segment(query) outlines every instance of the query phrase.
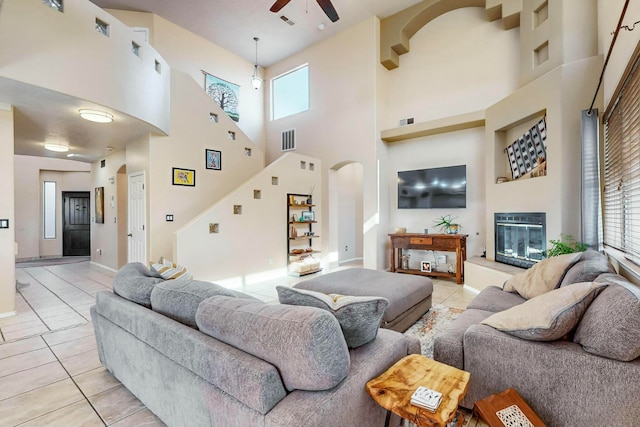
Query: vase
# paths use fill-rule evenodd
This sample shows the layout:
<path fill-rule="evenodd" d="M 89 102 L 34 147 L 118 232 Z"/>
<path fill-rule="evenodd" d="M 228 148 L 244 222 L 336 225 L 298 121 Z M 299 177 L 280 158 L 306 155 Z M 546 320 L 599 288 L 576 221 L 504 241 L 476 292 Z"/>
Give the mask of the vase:
<path fill-rule="evenodd" d="M 447 234 L 458 234 L 458 230 L 459 226 L 456 224 L 452 224 L 448 226 L 447 226 L 446 230 Z"/>

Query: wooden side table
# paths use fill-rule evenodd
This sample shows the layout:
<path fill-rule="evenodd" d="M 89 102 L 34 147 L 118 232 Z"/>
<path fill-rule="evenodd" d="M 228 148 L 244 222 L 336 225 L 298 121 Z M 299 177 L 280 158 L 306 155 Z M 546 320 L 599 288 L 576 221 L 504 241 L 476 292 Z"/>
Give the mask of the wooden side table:
<path fill-rule="evenodd" d="M 474 412 L 487 424 L 492 427 L 501 427 L 507 425 L 511 422 L 519 426 L 545 427 L 544 423 L 512 387 L 502 392 L 490 396 L 474 403 Z"/>
<path fill-rule="evenodd" d="M 366 386 L 368 393 L 377 403 L 388 411 L 385 427 L 388 426 L 390 414 L 392 412 L 420 427 L 445 427 L 455 416 L 459 403 L 467 392 L 470 374 L 467 372 L 433 360 L 421 355 L 414 354 L 405 357 L 396 363 L 380 376 L 369 381 Z M 424 386 L 442 393 L 442 400 L 436 412 L 432 413 L 427 410 L 411 404 L 409 399 L 419 386 Z"/>

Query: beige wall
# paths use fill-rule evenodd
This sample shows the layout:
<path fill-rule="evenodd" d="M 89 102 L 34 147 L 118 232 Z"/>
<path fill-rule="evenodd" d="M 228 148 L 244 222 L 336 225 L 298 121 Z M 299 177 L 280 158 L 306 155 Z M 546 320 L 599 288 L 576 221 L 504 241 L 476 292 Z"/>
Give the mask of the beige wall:
<path fill-rule="evenodd" d="M 378 182 L 376 143 L 376 71 L 378 56 L 377 38 L 379 21 L 373 17 L 272 66 L 267 71 L 267 80 L 306 63 L 309 63 L 310 95 L 310 110 L 278 120 L 268 121 L 266 125 L 267 145 L 267 163 L 271 162 L 280 156 L 280 135 L 283 130 L 296 128 L 297 152 L 322 159 L 324 169 L 322 173 L 323 187 L 322 200 L 328 200 L 328 192 L 333 190 L 329 187 L 328 170 L 342 163 L 357 162 L 363 165 L 363 222 L 372 226 L 365 230 L 365 265 L 375 269 L 377 265 L 377 219 L 379 215 L 377 190 Z M 337 239 L 332 239 L 333 246 L 329 241 L 323 241 L 323 254 L 337 254 Z M 338 219 L 329 218 L 328 204 L 322 212 L 323 217 L 330 219 L 322 223 L 322 234 L 329 234 L 330 223 Z M 349 54 L 342 53 L 347 45 Z M 270 96 L 268 84 L 266 98 Z M 271 115 L 268 109 L 265 115 Z"/>
<path fill-rule="evenodd" d="M 519 28 L 505 31 L 499 21 L 487 22 L 485 9 L 479 8 L 461 8 L 448 13 L 437 18 L 418 31 L 411 39 L 411 51 L 402 56 L 402 62 L 399 68 L 388 71 L 388 86 L 384 101 L 388 110 L 380 123 L 383 129 L 396 128 L 402 118 L 414 117 L 417 123 L 485 109 L 517 89 L 519 77 Z"/>
<path fill-rule="evenodd" d="M 92 238 L 91 247 L 92 261 L 105 267 L 115 269 L 119 266 L 119 256 L 121 221 L 126 224 L 127 218 L 119 215 L 123 214 L 119 209 L 119 203 L 125 202 L 119 193 L 120 187 L 117 181 L 118 170 L 126 163 L 126 151 L 118 151 L 104 158 L 105 166 L 101 168 L 101 161 L 91 164 L 91 234 Z M 104 187 L 104 223 L 95 223 L 95 187 Z"/>
<path fill-rule="evenodd" d="M 288 193 L 307 194 L 311 187 L 315 186 L 314 195 L 322 191 L 321 175 L 322 165 L 318 159 L 289 153 L 271 164 L 174 233 L 176 251 L 173 260 L 187 267 L 196 279 L 216 282 L 231 287 L 246 290 L 254 283 L 286 274 L 287 260 L 287 229 L 289 219 L 287 215 Z M 316 221 L 322 226 L 324 220 L 323 200 L 314 197 Z M 322 247 L 324 234 L 319 233 L 313 244 L 314 249 Z M 314 256 L 326 266 L 328 261 L 326 252 Z M 219 224 L 219 233 L 209 233 L 209 224 Z M 234 205 L 241 205 L 241 214 L 234 214 Z M 260 190 L 260 199 L 254 198 L 254 190 Z M 277 177 L 277 186 L 272 180 Z M 306 162 L 303 169 L 301 162 Z M 314 164 L 313 170 L 308 166 Z"/>
<path fill-rule="evenodd" d="M 15 211 L 16 215 L 15 230 L 16 240 L 18 247 L 17 260 L 23 260 L 36 259 L 40 257 L 62 255 L 62 202 L 61 195 L 62 191 L 92 191 L 89 164 L 77 161 L 29 156 L 14 155 L 15 170 L 20 172 L 15 182 Z M 44 180 L 55 181 L 57 194 L 56 239 L 43 239 L 42 200 L 42 184 Z"/>
<path fill-rule="evenodd" d="M 0 76 L 52 90 L 105 106 L 143 120 L 164 131 L 168 131 L 169 121 L 168 97 L 169 69 L 163 58 L 128 28 L 91 2 L 83 0 L 69 0 L 64 2 L 64 14 L 42 4 L 42 0 L 5 0 L 0 18 L 0 38 L 3 42 L 0 51 Z M 99 34 L 95 29 L 96 17 L 110 25 L 109 38 Z M 139 58 L 131 52 L 131 40 L 136 40 L 142 47 L 142 54 Z M 155 70 L 155 60 L 161 63 L 163 71 L 160 75 Z"/>
<path fill-rule="evenodd" d="M 204 79 L 203 70 L 225 80 L 240 85 L 240 95 L 239 107 L 240 120 L 237 125 L 260 149 L 264 150 L 264 124 L 263 103 L 264 89 L 256 90 L 252 88 L 250 80 L 254 70 L 254 64 L 172 23 L 159 16 L 146 13 L 111 10 L 107 10 L 130 27 L 146 27 L 150 29 L 150 42 L 170 65 L 173 70 L 178 70 L 190 75 L 200 87 L 204 89 Z M 248 39 L 246 44 L 253 44 L 254 40 Z"/>
<path fill-rule="evenodd" d="M 608 108 L 611 102 L 611 98 L 618 85 L 633 52 L 640 41 L 640 31 L 636 25 L 635 31 L 627 31 L 623 29 L 619 33 L 616 43 L 611 55 L 604 77 L 603 86 L 600 91 L 604 96 L 604 106 Z M 598 0 L 598 22 L 599 50 L 602 55 L 606 56 L 613 38 L 613 34 L 620 18 L 625 0 Z M 640 3 L 636 2 L 630 2 L 623 21 L 623 25 L 633 26 L 633 22 L 639 19 L 640 13 Z"/>
<path fill-rule="evenodd" d="M 147 254 L 150 259 L 157 260 L 162 256 L 169 257 L 173 253 L 172 240 L 172 233 L 209 207 L 257 173 L 264 167 L 264 155 L 235 124 L 188 75 L 174 71 L 172 78 L 172 131 L 170 136 L 152 136 L 150 140 L 148 186 L 149 202 L 147 206 L 149 218 L 148 227 L 150 240 Z M 196 171 L 195 187 L 189 187 L 172 185 L 172 167 L 191 169 Z M 205 169 L 205 152 L 206 148 L 221 151 L 221 170 Z M 220 121 L 214 124 L 209 118 L 209 111 L 218 112 Z M 164 217 L 168 214 L 174 214 L 174 222 L 167 222 Z M 236 140 L 229 139 L 228 131 L 236 132 Z M 252 149 L 251 156 L 245 156 L 245 148 Z"/>
<path fill-rule="evenodd" d="M 14 135 L 13 122 L 14 118 L 13 107 L 0 104 L 0 151 L 3 155 L 0 155 L 0 219 L 9 219 L 9 229 L 0 229 L 0 270 L 4 272 L 0 277 L 0 317 L 6 317 L 15 314 L 15 291 L 16 287 L 15 274 L 15 249 L 16 233 L 14 192 L 15 194 L 14 183 L 15 178 L 14 171 L 14 159 L 13 155 Z"/>

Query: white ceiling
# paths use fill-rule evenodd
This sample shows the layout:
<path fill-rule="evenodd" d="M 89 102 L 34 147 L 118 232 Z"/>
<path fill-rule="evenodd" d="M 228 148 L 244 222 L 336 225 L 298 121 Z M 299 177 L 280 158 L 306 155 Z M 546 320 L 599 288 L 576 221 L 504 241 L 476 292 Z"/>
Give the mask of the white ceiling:
<path fill-rule="evenodd" d="M 266 67 L 310 46 L 374 15 L 383 18 L 422 1 L 420 0 L 331 0 L 340 18 L 335 24 L 329 20 L 315 0 L 292 0 L 277 13 L 268 11 L 275 0 L 188 0 L 184 1 L 168 0 L 90 0 L 100 8 L 152 12 L 217 44 L 225 49 L 235 53 L 253 63 L 255 59 L 255 44 L 253 37 L 259 37 L 258 54 L 259 65 Z M 292 26 L 279 19 L 282 14 L 297 24 Z M 324 24 L 324 31 L 318 28 L 320 24 Z"/>
<path fill-rule="evenodd" d="M 293 0 L 277 14 L 268 11 L 274 0 L 90 0 L 101 8 L 152 12 L 213 42 L 253 63 L 256 55 L 254 37 L 259 37 L 258 54 L 258 64 L 266 67 L 301 50 L 374 15 L 383 18 L 418 3 L 422 0 L 331 0 L 340 18 L 335 24 L 328 20 L 315 0 Z M 0 109 L 3 103 L 13 105 L 15 113 L 15 154 L 62 158 L 67 158 L 67 153 L 54 153 L 43 149 L 43 142 L 52 139 L 68 140 L 75 161 L 93 162 L 105 157 L 112 150 L 121 150 L 126 142 L 140 136 L 157 130 L 138 120 L 112 110 L 117 119 L 111 124 L 97 124 L 80 119 L 76 112 L 81 108 L 105 108 L 86 101 L 6 79 L 0 78 Z M 292 27 L 281 20 L 281 14 L 296 22 Z M 319 24 L 324 24 L 324 30 L 319 29 Z"/>

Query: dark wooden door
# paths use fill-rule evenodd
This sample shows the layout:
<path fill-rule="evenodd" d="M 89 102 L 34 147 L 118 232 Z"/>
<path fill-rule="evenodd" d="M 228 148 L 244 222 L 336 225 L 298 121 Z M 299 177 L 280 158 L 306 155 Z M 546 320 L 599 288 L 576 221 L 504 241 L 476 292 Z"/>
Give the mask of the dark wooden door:
<path fill-rule="evenodd" d="M 90 192 L 63 192 L 63 256 L 90 256 Z"/>

